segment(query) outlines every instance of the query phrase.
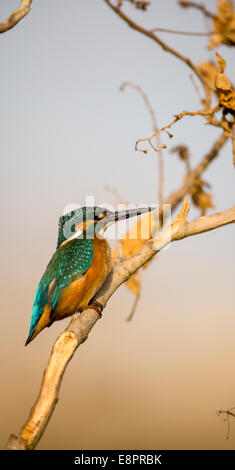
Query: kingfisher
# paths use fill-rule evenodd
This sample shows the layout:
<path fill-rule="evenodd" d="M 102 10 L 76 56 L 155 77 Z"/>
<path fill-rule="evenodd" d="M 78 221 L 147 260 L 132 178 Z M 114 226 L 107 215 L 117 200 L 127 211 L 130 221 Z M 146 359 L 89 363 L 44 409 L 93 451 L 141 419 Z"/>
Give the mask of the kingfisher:
<path fill-rule="evenodd" d="M 53 255 L 38 285 L 34 301 L 29 332 L 25 345 L 29 344 L 45 327 L 51 326 L 53 322 L 82 311 L 88 307 L 93 308 L 101 315 L 103 306 L 96 301 L 92 300 L 97 292 L 103 284 L 112 267 L 111 250 L 110 245 L 103 235 L 108 226 L 115 222 L 152 211 L 156 207 L 145 207 L 114 212 L 98 206 L 93 207 L 83 207 L 72 211 L 60 217 L 56 250 Z"/>

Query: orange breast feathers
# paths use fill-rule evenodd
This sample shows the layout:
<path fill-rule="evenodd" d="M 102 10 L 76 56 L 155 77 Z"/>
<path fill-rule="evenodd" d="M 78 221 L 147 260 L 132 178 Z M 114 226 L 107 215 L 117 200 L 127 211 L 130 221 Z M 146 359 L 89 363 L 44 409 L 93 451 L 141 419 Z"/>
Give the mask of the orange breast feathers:
<path fill-rule="evenodd" d="M 57 304 L 53 312 L 53 316 L 54 320 L 59 320 L 75 313 L 76 312 L 84 310 L 104 282 L 111 268 L 112 263 L 111 258 L 111 250 L 107 241 L 103 238 L 99 238 L 95 237 L 93 242 L 94 250 L 94 255 L 91 266 L 87 271 L 85 275 L 72 282 L 71 285 L 64 289 L 61 294 Z"/>
<path fill-rule="evenodd" d="M 62 319 L 86 308 L 89 303 L 104 282 L 112 266 L 110 246 L 105 239 L 101 239 L 94 237 L 94 254 L 91 267 L 87 270 L 86 274 L 71 283 L 71 285 L 63 290 L 60 296 L 57 305 L 53 311 L 53 315 L 51 318 L 51 310 L 49 304 L 45 305 L 43 313 L 38 322 L 31 340 L 35 338 L 46 326 L 50 326 L 54 321 Z"/>

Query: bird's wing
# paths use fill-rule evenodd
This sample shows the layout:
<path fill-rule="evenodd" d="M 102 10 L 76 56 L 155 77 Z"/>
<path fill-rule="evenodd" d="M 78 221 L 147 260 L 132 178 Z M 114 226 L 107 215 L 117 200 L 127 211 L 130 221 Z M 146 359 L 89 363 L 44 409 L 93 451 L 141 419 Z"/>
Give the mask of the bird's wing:
<path fill-rule="evenodd" d="M 50 282 L 48 293 L 48 298 L 50 305 L 52 311 L 55 308 L 61 292 L 64 288 L 68 286 L 76 279 L 80 276 L 84 275 L 91 265 L 94 254 L 94 252 L 92 240 L 82 240 L 74 240 L 61 247 L 60 259 L 53 263 L 56 266 L 52 268 L 54 273 L 52 282 Z"/>
<path fill-rule="evenodd" d="M 31 319 L 30 332 L 33 332 L 44 310 L 45 306 L 48 302 L 52 311 L 55 308 L 61 292 L 66 287 L 70 285 L 73 280 L 80 276 L 84 275 L 91 265 L 94 254 L 94 252 L 92 240 L 86 239 L 75 239 L 56 250 L 49 263 L 41 279 L 35 297 Z"/>

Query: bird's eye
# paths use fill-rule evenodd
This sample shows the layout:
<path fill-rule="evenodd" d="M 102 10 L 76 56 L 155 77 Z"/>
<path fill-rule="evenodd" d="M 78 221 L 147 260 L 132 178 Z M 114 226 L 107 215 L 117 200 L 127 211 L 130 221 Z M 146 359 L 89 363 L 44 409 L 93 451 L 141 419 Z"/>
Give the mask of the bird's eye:
<path fill-rule="evenodd" d="M 107 216 L 107 211 L 104 211 L 98 215 L 97 218 L 99 220 L 100 220 Z"/>

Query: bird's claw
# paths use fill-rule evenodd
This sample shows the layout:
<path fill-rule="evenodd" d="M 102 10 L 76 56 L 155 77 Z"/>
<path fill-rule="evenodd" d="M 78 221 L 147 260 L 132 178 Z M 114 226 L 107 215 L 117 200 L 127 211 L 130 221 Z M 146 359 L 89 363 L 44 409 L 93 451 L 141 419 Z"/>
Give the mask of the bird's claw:
<path fill-rule="evenodd" d="M 87 309 L 92 309 L 96 311 L 101 318 L 102 316 L 102 312 L 104 307 L 103 306 L 100 302 L 94 300 L 94 301 L 91 302 L 87 307 Z"/>

